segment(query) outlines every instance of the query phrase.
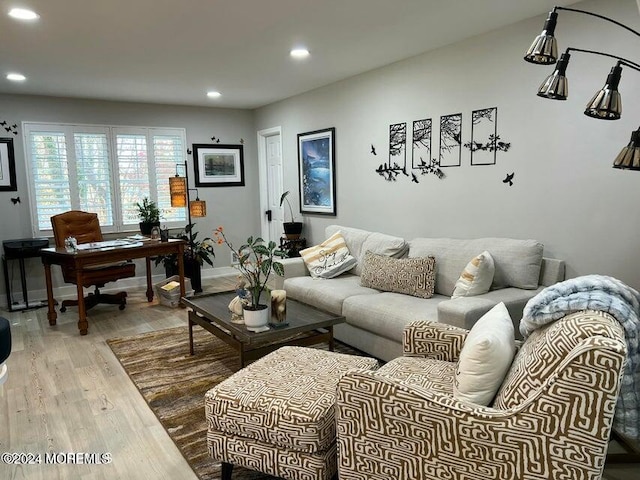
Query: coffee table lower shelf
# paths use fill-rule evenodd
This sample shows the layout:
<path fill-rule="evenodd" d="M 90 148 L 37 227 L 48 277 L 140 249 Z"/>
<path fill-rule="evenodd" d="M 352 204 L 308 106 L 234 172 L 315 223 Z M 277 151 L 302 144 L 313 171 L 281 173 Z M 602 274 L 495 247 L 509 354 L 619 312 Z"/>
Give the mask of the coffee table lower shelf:
<path fill-rule="evenodd" d="M 308 346 L 327 342 L 330 351 L 334 351 L 333 325 L 320 328 L 295 335 L 285 336 L 281 338 L 272 338 L 264 343 L 250 344 L 239 340 L 230 332 L 224 330 L 212 322 L 193 311 L 189 311 L 188 317 L 189 325 L 189 340 L 190 354 L 194 356 L 193 331 L 193 326 L 198 325 L 217 337 L 236 350 L 239 354 L 239 362 L 240 368 L 243 368 L 248 360 L 254 360 L 274 351 L 283 346 Z"/>

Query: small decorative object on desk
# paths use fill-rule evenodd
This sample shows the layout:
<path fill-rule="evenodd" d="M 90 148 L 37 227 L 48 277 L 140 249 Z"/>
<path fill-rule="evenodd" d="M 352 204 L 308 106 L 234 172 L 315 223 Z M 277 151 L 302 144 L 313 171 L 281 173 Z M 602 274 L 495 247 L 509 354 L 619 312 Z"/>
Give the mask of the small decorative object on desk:
<path fill-rule="evenodd" d="M 67 237 L 65 240 L 65 248 L 67 252 L 76 252 L 77 250 L 77 239 L 74 237 Z"/>
<path fill-rule="evenodd" d="M 289 324 L 286 321 L 286 290 L 271 290 L 271 320 L 269 325 L 274 328 L 279 328 L 287 326 Z"/>
<path fill-rule="evenodd" d="M 244 307 L 243 315 L 245 325 L 248 330 L 256 332 L 268 330 L 269 316 L 268 305 L 260 303 L 261 295 L 265 291 L 268 280 L 272 272 L 282 276 L 285 272 L 282 263 L 276 261 L 274 257 L 284 255 L 281 251 L 277 249 L 275 242 L 271 241 L 266 244 L 262 238 L 250 236 L 245 244 L 236 250 L 225 235 L 222 227 L 218 227 L 214 232 L 218 244 L 226 244 L 239 260 L 236 266 L 245 282 L 244 289 L 250 293 L 250 303 Z"/>
<path fill-rule="evenodd" d="M 150 238 L 153 240 L 157 240 L 160 239 L 160 228 L 157 226 L 153 226 L 151 230 Z"/>
<path fill-rule="evenodd" d="M 160 238 L 161 242 L 168 242 L 169 238 L 169 231 L 165 225 L 160 231 Z"/>

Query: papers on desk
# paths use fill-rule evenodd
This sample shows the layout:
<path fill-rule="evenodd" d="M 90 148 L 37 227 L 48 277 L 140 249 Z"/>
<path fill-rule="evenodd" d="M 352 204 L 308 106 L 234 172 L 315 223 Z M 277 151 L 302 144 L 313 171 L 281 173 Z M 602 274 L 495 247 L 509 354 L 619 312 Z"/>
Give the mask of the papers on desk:
<path fill-rule="evenodd" d="M 122 239 L 110 240 L 98 242 L 93 242 L 85 243 L 77 245 L 77 250 L 81 251 L 82 250 L 107 249 L 121 247 L 129 247 L 138 245 L 141 245 L 140 241 L 132 240 L 134 239 Z"/>

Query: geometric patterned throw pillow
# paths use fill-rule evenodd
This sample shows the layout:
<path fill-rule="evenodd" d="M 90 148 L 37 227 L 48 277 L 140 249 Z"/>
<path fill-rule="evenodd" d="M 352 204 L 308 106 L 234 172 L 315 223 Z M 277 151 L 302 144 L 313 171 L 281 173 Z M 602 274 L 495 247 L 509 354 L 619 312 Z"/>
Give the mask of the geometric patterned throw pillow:
<path fill-rule="evenodd" d="M 493 281 L 495 270 L 494 260 L 488 251 L 484 251 L 469 262 L 466 266 L 456 283 L 452 297 L 453 298 L 478 295 L 486 293 L 489 291 Z"/>
<path fill-rule="evenodd" d="M 397 259 L 367 251 L 364 256 L 361 277 L 361 285 L 367 287 L 389 292 L 401 293 L 423 298 L 431 298 L 434 292 L 435 282 L 435 260 L 434 256 Z"/>
<path fill-rule="evenodd" d="M 353 268 L 357 263 L 357 259 L 351 255 L 340 232 L 336 233 L 320 244 L 300 251 L 299 253 L 306 265 L 312 277 L 317 278 L 333 278 Z"/>

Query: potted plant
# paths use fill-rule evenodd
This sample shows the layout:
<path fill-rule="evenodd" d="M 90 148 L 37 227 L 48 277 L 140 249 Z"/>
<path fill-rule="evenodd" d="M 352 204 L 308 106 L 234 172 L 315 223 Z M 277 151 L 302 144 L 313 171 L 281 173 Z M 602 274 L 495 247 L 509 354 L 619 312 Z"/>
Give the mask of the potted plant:
<path fill-rule="evenodd" d="M 290 211 L 291 221 L 289 222 L 283 222 L 283 226 L 285 235 L 287 239 L 294 240 L 299 238 L 302 231 L 303 226 L 303 222 L 296 222 L 293 214 L 293 210 L 289 201 L 287 197 L 291 191 L 285 191 L 282 195 L 280 199 L 280 207 L 282 207 L 285 200 Z"/>
<path fill-rule="evenodd" d="M 185 276 L 189 278 L 195 293 L 202 293 L 201 268 L 204 263 L 213 266 L 212 258 L 216 258 L 213 246 L 213 240 L 207 236 L 201 241 L 197 240 L 198 232 L 192 232 L 195 225 L 194 223 L 188 225 L 175 237 L 187 241 L 184 253 L 184 260 Z M 176 255 L 165 255 L 156 257 L 155 262 L 156 266 L 162 263 L 165 269 L 166 278 L 178 274 L 178 267 Z"/>
<path fill-rule="evenodd" d="M 160 225 L 160 211 L 155 201 L 151 200 L 147 197 L 144 197 L 141 205 L 140 201 L 135 204 L 138 209 L 138 214 L 140 221 L 139 225 L 141 233 L 144 235 L 150 235 L 151 231 L 154 226 L 159 227 Z"/>
<path fill-rule="evenodd" d="M 214 232 L 218 244 L 226 244 L 238 259 L 237 267 L 245 282 L 244 289 L 250 293 L 250 303 L 244 306 L 244 318 L 245 324 L 249 330 L 258 330 L 267 325 L 269 318 L 268 306 L 260 302 L 262 294 L 267 288 L 267 283 L 272 272 L 284 276 L 284 266 L 274 258 L 278 256 L 284 256 L 284 253 L 277 249 L 275 242 L 271 241 L 267 243 L 260 237 L 248 237 L 247 242 L 237 249 L 229 242 L 225 235 L 222 227 L 218 227 Z"/>

